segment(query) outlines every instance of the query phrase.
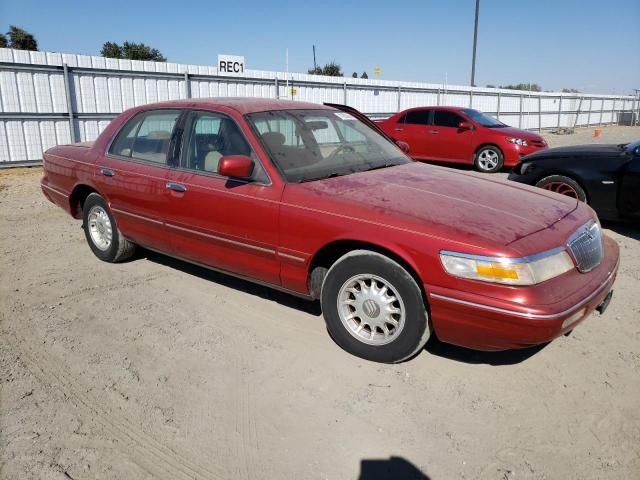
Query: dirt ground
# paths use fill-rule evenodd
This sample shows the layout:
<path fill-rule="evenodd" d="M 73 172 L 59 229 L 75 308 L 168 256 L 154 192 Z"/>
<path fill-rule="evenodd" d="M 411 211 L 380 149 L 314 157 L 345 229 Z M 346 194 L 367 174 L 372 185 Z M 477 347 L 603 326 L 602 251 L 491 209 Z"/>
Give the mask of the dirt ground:
<path fill-rule="evenodd" d="M 360 360 L 340 350 L 327 334 L 317 305 L 148 252 L 125 264 L 112 265 L 97 261 L 87 246 L 79 223 L 45 200 L 38 187 L 40 168 L 0 171 L 0 477 L 4 479 L 356 479 L 521 479 L 640 479 L 640 226 L 605 224 L 606 232 L 620 243 L 622 261 L 613 299 L 605 316 L 593 315 L 571 334 L 540 349 L 483 354 L 432 341 L 417 358 L 399 365 L 382 365 Z M 626 136 L 640 138 L 639 129 L 604 128 L 602 141 L 621 142 Z M 550 141 L 589 141 L 591 131 Z"/>

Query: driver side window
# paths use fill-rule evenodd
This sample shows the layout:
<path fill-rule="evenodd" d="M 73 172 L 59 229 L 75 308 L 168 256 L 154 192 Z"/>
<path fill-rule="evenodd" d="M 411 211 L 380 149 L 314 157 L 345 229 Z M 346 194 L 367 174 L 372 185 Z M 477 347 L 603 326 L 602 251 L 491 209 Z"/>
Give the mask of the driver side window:
<path fill-rule="evenodd" d="M 217 174 L 220 161 L 226 155 L 243 155 L 251 157 L 255 163 L 253 179 L 257 181 L 265 181 L 267 178 L 252 149 L 235 121 L 225 115 L 212 112 L 192 112 L 187 125 L 184 145 L 180 163 L 181 168 L 203 172 Z"/>

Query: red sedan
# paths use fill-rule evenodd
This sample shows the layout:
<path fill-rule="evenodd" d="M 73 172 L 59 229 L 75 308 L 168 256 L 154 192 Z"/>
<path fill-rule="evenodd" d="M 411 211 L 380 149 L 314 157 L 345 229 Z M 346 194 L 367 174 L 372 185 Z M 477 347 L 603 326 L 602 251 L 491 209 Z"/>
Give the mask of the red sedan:
<path fill-rule="evenodd" d="M 432 334 L 447 342 L 483 350 L 498 350 L 543 343 L 571 330 L 594 310 L 606 308 L 618 267 L 618 245 L 603 234 L 593 210 L 578 200 L 512 182 L 499 181 L 412 161 L 392 141 L 356 111 L 306 103 L 273 100 L 216 98 L 161 103 L 134 108 L 118 116 L 93 143 L 58 146 L 45 152 L 42 188 L 47 198 L 83 222 L 86 238 L 93 253 L 104 262 L 125 261 L 138 245 L 311 299 L 320 299 L 329 332 L 339 345 L 355 355 L 380 362 L 398 362 L 417 354 Z M 526 205 L 526 213 L 519 213 L 512 205 Z"/>
<path fill-rule="evenodd" d="M 411 157 L 417 160 L 473 164 L 478 171 L 489 173 L 497 172 L 504 166 L 511 167 L 516 165 L 520 157 L 548 147 L 543 137 L 531 132 L 511 127 L 479 111 L 467 108 L 445 107 L 421 107 L 404 110 L 377 124 L 391 137 L 409 144 Z"/>

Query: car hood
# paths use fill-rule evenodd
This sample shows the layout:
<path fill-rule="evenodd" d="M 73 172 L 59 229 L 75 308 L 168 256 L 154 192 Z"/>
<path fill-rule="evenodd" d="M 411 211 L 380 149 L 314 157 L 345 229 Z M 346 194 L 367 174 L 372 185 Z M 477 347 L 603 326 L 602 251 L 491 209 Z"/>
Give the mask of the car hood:
<path fill-rule="evenodd" d="M 480 247 L 504 246 L 550 226 L 577 208 L 577 200 L 532 187 L 471 172 L 463 172 L 416 162 L 409 164 L 288 186 L 287 201 L 321 212 L 331 213 L 422 233 Z"/>
<path fill-rule="evenodd" d="M 579 157 L 583 158 L 590 157 L 606 157 L 619 156 L 623 151 L 615 144 L 592 144 L 590 145 L 576 145 L 572 146 L 551 148 L 533 153 L 523 158 L 523 160 L 539 160 L 551 158 L 560 158 Z"/>
<path fill-rule="evenodd" d="M 506 136 L 520 138 L 527 140 L 534 141 L 544 141 L 544 138 L 541 136 L 532 132 L 520 129 L 513 127 L 505 127 L 501 128 L 487 128 L 494 132 L 503 134 Z"/>

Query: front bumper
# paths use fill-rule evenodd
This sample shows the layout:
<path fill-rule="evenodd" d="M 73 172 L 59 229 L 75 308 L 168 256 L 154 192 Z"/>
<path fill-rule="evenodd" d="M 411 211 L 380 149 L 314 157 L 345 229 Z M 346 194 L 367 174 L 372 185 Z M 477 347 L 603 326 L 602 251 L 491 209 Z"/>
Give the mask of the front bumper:
<path fill-rule="evenodd" d="M 592 313 L 605 299 L 611 290 L 617 274 L 619 254 L 618 245 L 611 240 L 606 243 L 605 255 L 599 267 L 585 276 L 593 273 L 593 280 L 576 292 L 560 301 L 550 305 L 532 306 L 502 301 L 494 301 L 490 298 L 474 294 L 427 285 L 424 286 L 429 294 L 432 322 L 436 334 L 441 341 L 477 350 L 492 351 L 526 347 L 546 343 L 570 331 Z"/>
<path fill-rule="evenodd" d="M 508 167 L 512 167 L 518 164 L 521 158 L 525 156 L 544 149 L 549 148 L 546 146 L 541 146 L 529 145 L 525 147 L 513 144 L 509 142 L 505 142 L 503 146 L 504 166 Z"/>

